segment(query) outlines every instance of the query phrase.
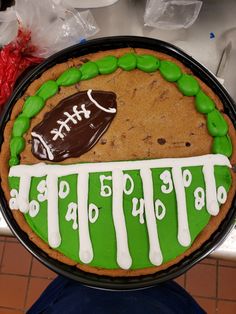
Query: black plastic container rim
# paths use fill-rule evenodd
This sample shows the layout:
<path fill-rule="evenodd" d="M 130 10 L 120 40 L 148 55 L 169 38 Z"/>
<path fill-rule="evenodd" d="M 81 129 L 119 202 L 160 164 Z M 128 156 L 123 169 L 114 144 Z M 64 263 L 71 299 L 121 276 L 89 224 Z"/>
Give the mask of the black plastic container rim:
<path fill-rule="evenodd" d="M 14 219 L 12 213 L 7 204 L 2 188 L 0 186 L 0 207 L 4 217 L 13 233 L 19 240 L 38 260 L 57 273 L 91 287 L 113 290 L 119 290 L 140 289 L 149 287 L 165 281 L 170 280 L 181 275 L 213 251 L 219 244 L 223 242 L 233 226 L 236 216 L 236 196 L 235 196 L 230 209 L 226 217 L 222 222 L 216 232 L 205 242 L 203 246 L 176 264 L 165 270 L 149 275 L 133 277 L 114 277 L 102 276 L 85 272 L 73 266 L 69 266 L 50 257 L 33 243 L 29 239 L 27 234 L 23 232 Z M 2 145 L 4 128 L 10 117 L 12 109 L 16 101 L 22 96 L 29 85 L 45 71 L 55 65 L 66 61 L 71 58 L 82 56 L 91 53 L 108 50 L 131 47 L 134 48 L 144 48 L 154 50 L 165 53 L 172 56 L 191 69 L 193 73 L 208 85 L 219 97 L 223 103 L 225 112 L 231 119 L 235 127 L 236 124 L 236 109 L 233 101 L 223 86 L 218 82 L 217 78 L 198 62 L 181 50 L 173 45 L 160 40 L 142 37 L 130 36 L 117 36 L 94 39 L 82 44 L 78 44 L 65 49 L 51 56 L 25 76 L 22 81 L 16 88 L 8 103 L 3 110 L 0 121 L 0 145 Z"/>

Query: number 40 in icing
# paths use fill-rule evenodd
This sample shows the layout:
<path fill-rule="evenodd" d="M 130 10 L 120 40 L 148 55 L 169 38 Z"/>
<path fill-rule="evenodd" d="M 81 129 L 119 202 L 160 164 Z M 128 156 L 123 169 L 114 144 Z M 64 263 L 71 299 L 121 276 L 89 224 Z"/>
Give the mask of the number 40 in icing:
<path fill-rule="evenodd" d="M 72 202 L 68 204 L 67 212 L 65 218 L 68 222 L 71 221 L 73 221 L 73 223 L 72 227 L 75 231 L 78 227 L 77 208 L 77 203 Z M 99 210 L 97 206 L 95 204 L 91 203 L 90 202 L 88 209 L 88 218 L 90 223 L 95 223 L 98 218 L 99 214 Z"/>

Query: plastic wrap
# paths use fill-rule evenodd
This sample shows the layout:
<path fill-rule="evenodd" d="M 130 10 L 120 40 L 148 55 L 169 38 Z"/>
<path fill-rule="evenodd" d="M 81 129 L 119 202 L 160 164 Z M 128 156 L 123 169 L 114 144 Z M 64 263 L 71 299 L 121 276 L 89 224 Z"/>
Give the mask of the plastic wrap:
<path fill-rule="evenodd" d="M 6 11 L 0 12 L 0 46 L 4 46 L 0 52 L 0 105 L 4 105 L 11 93 L 17 78 L 30 65 L 39 63 L 45 58 L 62 49 L 77 43 L 95 34 L 99 30 L 90 11 L 84 11 L 80 13 L 72 8 L 65 7 L 60 4 L 60 0 L 42 0 L 38 1 L 32 0 L 16 0 L 15 6 L 7 9 Z"/>
<path fill-rule="evenodd" d="M 145 25 L 158 28 L 171 30 L 190 27 L 196 20 L 199 14 L 202 5 L 202 1 L 183 0 L 147 0 L 146 7 L 144 17 L 144 21 Z"/>

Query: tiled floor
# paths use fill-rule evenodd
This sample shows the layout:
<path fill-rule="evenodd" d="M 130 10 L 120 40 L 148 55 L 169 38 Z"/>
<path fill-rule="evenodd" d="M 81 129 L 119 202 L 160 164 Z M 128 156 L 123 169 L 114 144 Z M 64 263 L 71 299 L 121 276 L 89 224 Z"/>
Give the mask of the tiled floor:
<path fill-rule="evenodd" d="M 17 240 L 13 238 L 4 237 L 0 237 L 0 314 L 22 314 L 31 306 L 45 288 L 56 275 L 51 271 L 45 267 L 29 254 Z M 184 287 L 195 298 L 208 314 L 236 314 L 236 262 L 232 262 L 207 258 L 180 277 L 175 280 Z"/>
<path fill-rule="evenodd" d="M 21 314 L 31 306 L 45 288 L 56 275 L 56 274 L 45 267 L 34 258 L 26 250 L 15 238 L 5 237 L 0 237 L 0 310 L 0 314 Z"/>

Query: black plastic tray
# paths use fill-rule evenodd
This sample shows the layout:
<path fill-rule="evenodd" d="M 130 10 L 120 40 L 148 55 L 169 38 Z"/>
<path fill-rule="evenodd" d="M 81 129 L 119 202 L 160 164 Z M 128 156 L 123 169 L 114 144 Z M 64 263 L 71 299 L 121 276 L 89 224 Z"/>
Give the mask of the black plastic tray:
<path fill-rule="evenodd" d="M 136 277 L 120 277 L 114 278 L 87 273 L 80 270 L 75 267 L 64 264 L 51 258 L 28 239 L 28 235 L 21 230 L 14 219 L 11 211 L 9 208 L 2 189 L 0 187 L 0 207 L 4 217 L 12 231 L 23 245 L 41 262 L 57 273 L 78 281 L 89 286 L 107 289 L 122 290 L 135 289 L 148 287 L 179 276 L 213 251 L 225 238 L 231 229 L 236 216 L 236 195 L 234 198 L 231 208 L 226 217 L 217 230 L 203 246 L 192 254 L 166 270 L 161 271 L 155 274 Z M 110 37 L 92 40 L 82 44 L 75 45 L 57 53 L 35 68 L 25 76 L 21 83 L 17 86 L 11 98 L 3 111 L 0 121 L 0 146 L 4 140 L 2 135 L 6 124 L 10 117 L 12 109 L 15 103 L 24 93 L 28 86 L 46 70 L 59 63 L 67 61 L 68 59 L 99 51 L 128 47 L 145 48 L 154 50 L 169 54 L 179 60 L 194 72 L 193 73 L 213 89 L 223 103 L 225 112 L 229 115 L 235 126 L 236 120 L 236 113 L 235 106 L 233 101 L 227 92 L 214 76 L 204 67 L 195 60 L 176 47 L 168 43 L 158 40 L 142 37 L 122 36 Z"/>

